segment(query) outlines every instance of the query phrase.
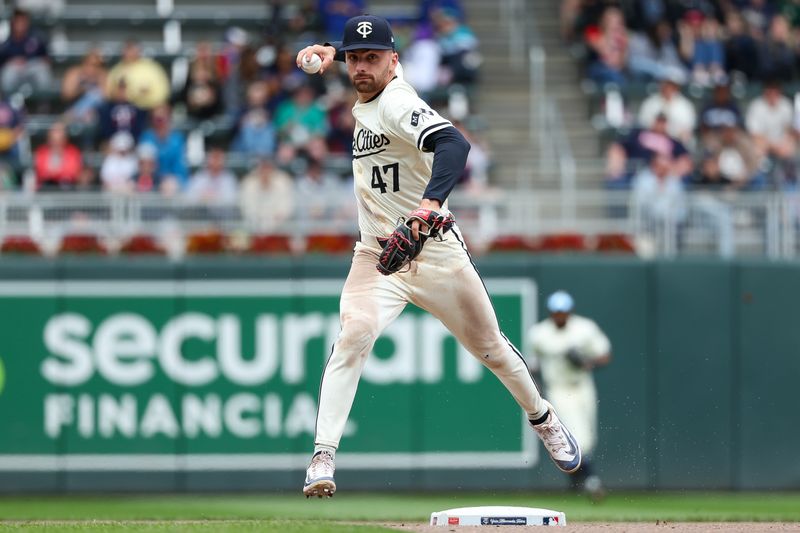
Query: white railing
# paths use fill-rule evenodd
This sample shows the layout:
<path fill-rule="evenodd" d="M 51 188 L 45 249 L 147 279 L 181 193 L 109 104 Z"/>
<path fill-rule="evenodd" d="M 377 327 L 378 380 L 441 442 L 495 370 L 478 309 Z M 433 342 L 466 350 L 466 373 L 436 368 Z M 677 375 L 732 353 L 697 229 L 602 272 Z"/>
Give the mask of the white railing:
<path fill-rule="evenodd" d="M 509 64 L 516 70 L 521 70 L 524 66 L 524 58 L 522 53 L 525 48 L 527 14 L 524 0 L 503 0 L 499 2 L 500 12 L 500 18 L 502 27 L 506 29 L 508 37 Z"/>
<path fill-rule="evenodd" d="M 685 205 L 679 210 L 652 212 L 644 205 L 638 205 L 630 193 L 622 191 L 576 191 L 568 197 L 569 209 L 562 208 L 566 201 L 562 193 L 525 190 L 497 190 L 471 194 L 455 192 L 449 203 L 460 226 L 476 252 L 486 250 L 499 239 L 511 236 L 534 239 L 545 235 L 575 233 L 590 238 L 610 233 L 625 236 L 642 257 L 668 257 L 691 254 L 725 257 L 744 256 L 787 259 L 800 257 L 797 231 L 800 224 L 800 194 L 774 193 L 743 193 L 732 195 L 714 195 L 700 192 L 688 194 Z M 65 234 L 96 234 L 112 253 L 130 236 L 138 234 L 153 235 L 176 259 L 183 255 L 188 234 L 214 229 L 229 235 L 281 234 L 300 244 L 311 234 L 357 234 L 353 195 L 326 199 L 326 214 L 311 215 L 299 209 L 280 222 L 269 217 L 275 206 L 263 205 L 264 213 L 245 219 L 237 205 L 206 205 L 152 195 L 121 196 L 102 193 L 66 193 L 36 194 L 13 193 L 0 196 L 0 237 L 30 236 L 46 254 L 55 254 Z"/>

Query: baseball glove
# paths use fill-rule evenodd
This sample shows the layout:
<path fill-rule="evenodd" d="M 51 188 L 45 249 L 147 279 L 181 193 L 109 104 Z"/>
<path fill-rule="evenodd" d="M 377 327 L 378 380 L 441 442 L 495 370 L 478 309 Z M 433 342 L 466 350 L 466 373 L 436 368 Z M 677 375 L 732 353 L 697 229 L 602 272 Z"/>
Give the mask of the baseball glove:
<path fill-rule="evenodd" d="M 587 357 L 580 351 L 575 348 L 570 348 L 566 354 L 566 359 L 574 368 L 581 369 L 585 368 L 588 361 Z"/>
<path fill-rule="evenodd" d="M 405 220 L 401 221 L 392 233 L 387 239 L 378 239 L 383 249 L 379 257 L 377 268 L 383 275 L 390 275 L 400 271 L 420 254 L 427 239 L 441 240 L 443 234 L 453 226 L 454 220 L 451 214 L 445 216 L 435 211 L 424 209 L 417 209 Z M 419 230 L 419 238 L 414 240 L 411 226 L 412 220 L 417 220 L 427 225 L 427 231 Z"/>

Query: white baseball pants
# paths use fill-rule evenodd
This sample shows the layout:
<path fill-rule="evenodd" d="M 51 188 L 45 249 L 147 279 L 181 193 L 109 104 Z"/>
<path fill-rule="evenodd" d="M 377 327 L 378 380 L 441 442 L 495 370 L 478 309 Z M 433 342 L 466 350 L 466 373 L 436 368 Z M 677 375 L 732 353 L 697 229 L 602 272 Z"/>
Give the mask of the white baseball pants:
<path fill-rule="evenodd" d="M 344 286 L 340 302 L 341 330 L 325 368 L 320 388 L 315 445 L 337 448 L 353 403 L 362 369 L 378 336 L 402 311 L 407 303 L 411 302 L 439 319 L 466 349 L 498 377 L 531 420 L 546 414 L 546 407 L 522 357 L 500 330 L 494 310 L 480 276 L 471 261 L 458 229 L 455 225 L 442 242 L 428 241 L 417 259 L 411 263 L 409 271 L 386 276 L 379 273 L 375 267 L 381 250 L 374 237 L 364 236 L 356 245 L 350 271 Z"/>

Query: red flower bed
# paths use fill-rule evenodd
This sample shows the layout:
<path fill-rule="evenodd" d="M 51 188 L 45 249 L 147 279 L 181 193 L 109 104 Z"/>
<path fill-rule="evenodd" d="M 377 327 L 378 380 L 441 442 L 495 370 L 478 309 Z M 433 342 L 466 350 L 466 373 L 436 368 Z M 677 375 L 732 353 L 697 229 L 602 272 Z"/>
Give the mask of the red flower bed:
<path fill-rule="evenodd" d="M 635 248 L 631 236 L 624 234 L 602 234 L 597 236 L 597 242 L 594 250 L 601 252 L 610 252 L 631 253 L 635 253 Z"/>
<path fill-rule="evenodd" d="M 251 237 L 247 252 L 255 254 L 287 254 L 292 252 L 290 238 L 285 235 L 256 235 Z"/>
<path fill-rule="evenodd" d="M 334 253 L 346 253 L 352 251 L 356 238 L 350 235 L 332 234 L 320 234 L 318 235 L 309 235 L 306 244 L 306 251 L 311 252 Z"/>
<path fill-rule="evenodd" d="M 539 240 L 537 248 L 539 251 L 546 252 L 577 251 L 587 251 L 586 239 L 584 235 L 573 233 L 562 233 L 542 236 Z"/>
<path fill-rule="evenodd" d="M 131 237 L 124 242 L 120 249 L 120 253 L 131 255 L 165 255 L 165 251 L 152 236 L 144 234 L 139 234 Z"/>
<path fill-rule="evenodd" d="M 37 243 L 27 236 L 6 236 L 0 246 L 0 251 L 4 254 L 35 255 L 41 255 L 41 251 Z"/>
<path fill-rule="evenodd" d="M 74 254 L 78 255 L 85 254 L 96 254 L 103 255 L 107 253 L 106 247 L 102 244 L 97 236 L 92 234 L 68 234 L 62 240 L 59 250 L 59 254 Z"/>
<path fill-rule="evenodd" d="M 509 235 L 505 236 L 499 237 L 492 241 L 489 247 L 489 252 L 508 252 L 531 251 L 537 250 L 534 243 L 530 238 L 517 235 Z"/>
<path fill-rule="evenodd" d="M 202 232 L 189 235 L 187 242 L 186 251 L 189 254 L 217 254 L 224 253 L 228 250 L 227 240 L 224 234 L 214 231 Z"/>

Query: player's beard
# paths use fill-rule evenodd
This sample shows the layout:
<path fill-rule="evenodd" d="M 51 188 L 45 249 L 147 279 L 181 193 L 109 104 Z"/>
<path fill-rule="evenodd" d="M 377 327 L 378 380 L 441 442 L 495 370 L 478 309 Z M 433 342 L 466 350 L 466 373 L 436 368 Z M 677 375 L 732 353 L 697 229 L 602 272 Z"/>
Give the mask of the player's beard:
<path fill-rule="evenodd" d="M 379 77 L 371 74 L 365 74 L 355 75 L 351 80 L 355 88 L 358 93 L 367 94 L 376 93 L 382 89 L 383 89 L 388 81 L 389 66 L 383 71 Z M 382 81 L 379 83 L 379 79 Z"/>

